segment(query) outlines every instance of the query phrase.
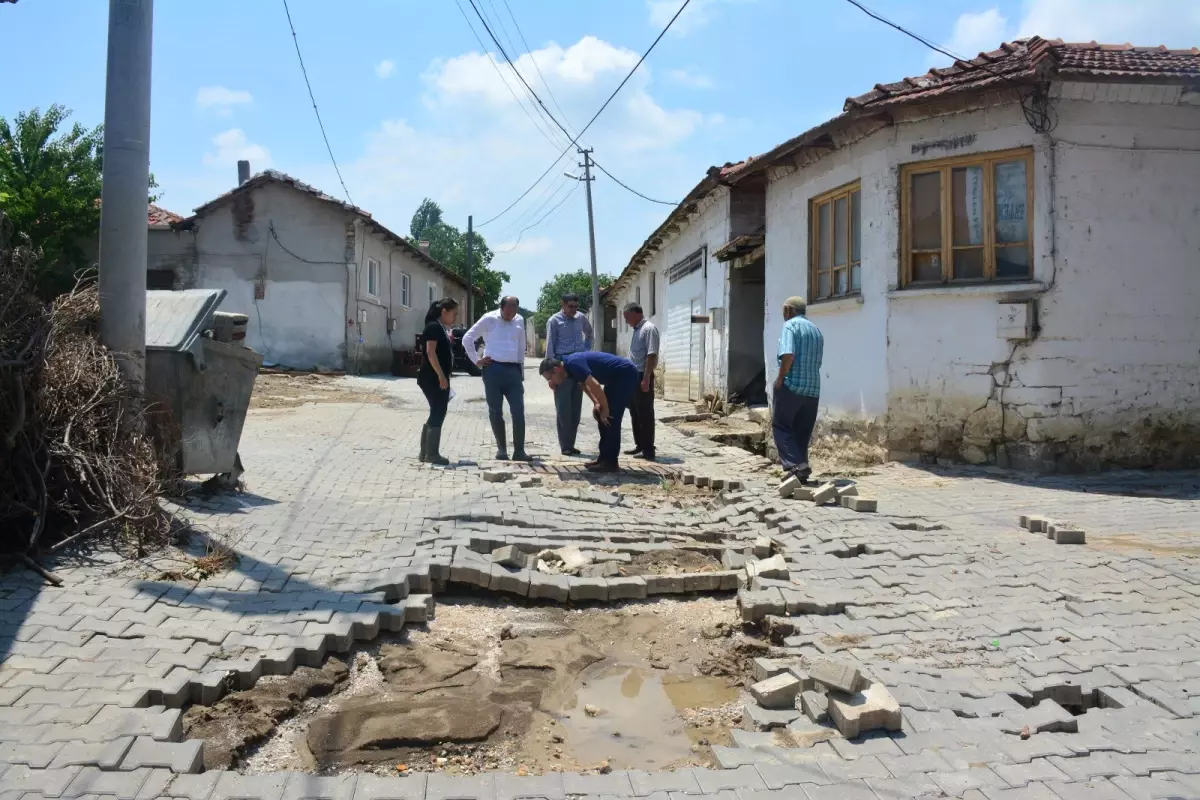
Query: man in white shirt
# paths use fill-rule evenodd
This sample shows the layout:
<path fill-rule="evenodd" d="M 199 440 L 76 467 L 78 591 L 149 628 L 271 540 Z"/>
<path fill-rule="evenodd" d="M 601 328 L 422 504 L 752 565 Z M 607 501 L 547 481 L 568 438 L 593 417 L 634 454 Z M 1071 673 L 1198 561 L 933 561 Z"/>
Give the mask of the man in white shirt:
<path fill-rule="evenodd" d="M 525 322 L 518 312 L 520 300 L 513 296 L 504 296 L 500 302 L 500 308 L 484 315 L 463 336 L 463 346 L 470 360 L 482 369 L 483 380 L 490 421 L 497 445 L 496 459 L 508 460 L 505 425 L 503 415 L 503 402 L 507 400 L 513 424 L 513 460 L 524 461 L 532 460 L 525 452 L 525 434 L 523 368 L 526 345 Z M 476 349 L 476 342 L 481 336 L 484 341 L 484 355 L 480 356 Z"/>

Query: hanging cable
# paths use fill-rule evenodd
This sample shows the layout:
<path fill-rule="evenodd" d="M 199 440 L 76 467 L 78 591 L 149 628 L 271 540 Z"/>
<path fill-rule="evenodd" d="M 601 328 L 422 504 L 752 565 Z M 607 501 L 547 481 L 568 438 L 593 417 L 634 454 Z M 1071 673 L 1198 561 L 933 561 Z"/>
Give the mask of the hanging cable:
<path fill-rule="evenodd" d="M 687 7 L 692 0 L 685 0 L 678 10 L 625 77 L 609 96 L 576 137 L 572 137 L 571 142 L 534 182 L 511 203 L 497 214 L 480 224 L 480 228 L 484 227 L 510 211 L 514 207 L 538 185 L 561 161 L 565 157 L 572 147 L 578 147 L 578 141 L 590 128 L 611 103 L 670 29 L 681 14 Z"/>
<path fill-rule="evenodd" d="M 672 201 L 662 201 L 647 196 L 629 186 L 613 175 L 592 157 L 592 164 L 602 171 L 606 175 L 620 186 L 635 195 L 650 202 L 675 207 L 679 203 Z"/>
<path fill-rule="evenodd" d="M 298 42 L 297 36 L 288 5 L 287 0 L 283 0 L 283 3 L 303 76 L 318 124 L 331 161 L 347 199 L 350 204 L 354 205 L 332 151 L 317 105 Z"/>
<path fill-rule="evenodd" d="M 523 237 L 524 233 L 542 224 L 570 199 L 579 188 L 578 182 L 575 187 L 561 200 L 542 217 L 519 231 L 517 239 L 513 246 L 503 251 L 499 251 L 495 254 L 506 254 L 515 250 L 519 245 Z"/>
<path fill-rule="evenodd" d="M 541 71 L 531 49 L 515 16 L 509 5 L 508 0 L 503 0 L 504 5 L 509 15 L 526 51 L 530 56 L 530 60 L 542 83 L 545 87 L 555 107 L 559 112 L 565 122 L 570 125 L 567 115 L 557 100 L 550 85 Z"/>

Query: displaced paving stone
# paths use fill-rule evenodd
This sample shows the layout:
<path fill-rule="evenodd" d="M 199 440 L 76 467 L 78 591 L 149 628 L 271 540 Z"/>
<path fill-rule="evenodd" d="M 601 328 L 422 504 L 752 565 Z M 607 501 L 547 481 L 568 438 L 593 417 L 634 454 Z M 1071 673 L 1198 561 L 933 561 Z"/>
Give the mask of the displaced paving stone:
<path fill-rule="evenodd" d="M 485 470 L 482 474 L 484 482 L 496 483 L 507 482 L 513 478 L 513 473 L 506 470 Z"/>
<path fill-rule="evenodd" d="M 606 578 L 616 576 L 620 574 L 620 565 L 612 560 L 599 563 L 595 563 L 584 566 L 579 572 L 580 577 L 589 578 Z"/>
<path fill-rule="evenodd" d="M 846 739 L 853 739 L 868 731 L 880 729 L 890 731 L 898 731 L 902 729 L 902 709 L 881 682 L 872 682 L 861 691 L 850 694 L 839 691 L 831 692 L 829 696 L 828 712 L 830 719 Z"/>
<path fill-rule="evenodd" d="M 791 495 L 792 499 L 811 502 L 813 501 L 816 489 L 814 487 L 804 486 L 798 486 L 793 491 Z"/>
<path fill-rule="evenodd" d="M 592 578 L 570 577 L 568 581 L 570 600 L 579 602 L 588 601 L 608 601 L 608 585 L 606 580 L 602 578 Z"/>
<path fill-rule="evenodd" d="M 529 587 L 528 598 L 533 599 L 544 599 L 559 602 L 567 602 L 570 598 L 568 577 L 564 575 L 543 574 L 537 570 L 529 573 Z"/>
<path fill-rule="evenodd" d="M 754 684 L 750 688 L 750 693 L 761 706 L 767 709 L 795 708 L 796 695 L 801 691 L 801 681 L 790 673 L 782 673 Z"/>
<path fill-rule="evenodd" d="M 763 578 L 778 580 L 788 580 L 790 575 L 787 562 L 781 554 L 769 558 L 757 561 L 746 562 L 745 569 L 748 579 Z"/>
<path fill-rule="evenodd" d="M 1086 534 L 1084 530 L 1073 528 L 1061 528 L 1055 527 L 1054 534 L 1054 540 L 1056 544 L 1065 545 L 1080 545 L 1086 543 Z"/>
<path fill-rule="evenodd" d="M 491 556 L 494 563 L 518 569 L 524 569 L 528 567 L 530 563 L 530 557 L 514 545 L 508 545 L 493 550 Z"/>
<path fill-rule="evenodd" d="M 786 610 L 786 604 L 782 594 L 779 589 L 774 588 L 755 591 L 743 590 L 738 592 L 738 604 L 743 622 L 757 622 L 770 615 L 783 615 Z"/>
<path fill-rule="evenodd" d="M 855 512 L 866 513 L 877 511 L 877 500 L 859 496 L 850 496 L 841 498 L 841 505 L 846 508 Z"/>
<path fill-rule="evenodd" d="M 808 673 L 812 680 L 830 689 L 853 695 L 863 687 L 865 683 L 858 668 L 854 664 L 844 661 L 829 659 L 817 659 L 809 665 Z"/>
<path fill-rule="evenodd" d="M 608 600 L 613 601 L 624 599 L 644 599 L 647 595 L 647 585 L 645 579 L 639 576 L 631 577 L 613 577 L 607 579 L 608 591 Z"/>
<path fill-rule="evenodd" d="M 830 482 L 822 485 L 813 492 L 812 502 L 819 506 L 837 500 L 837 489 L 836 485 Z"/>
<path fill-rule="evenodd" d="M 786 477 L 779 485 L 777 490 L 780 497 L 790 497 L 795 490 L 804 484 L 798 476 L 793 474 Z"/>
<path fill-rule="evenodd" d="M 743 720 L 751 731 L 767 731 L 784 727 L 799 716 L 800 712 L 794 708 L 768 709 L 755 702 L 748 702 L 744 705 L 743 714 Z"/>
<path fill-rule="evenodd" d="M 1032 733 L 1041 733 L 1054 732 L 1073 733 L 1078 732 L 1078 718 L 1052 700 L 1047 699 L 1042 701 L 1033 707 L 1011 715 L 1006 714 L 1001 717 L 1001 730 L 1005 733 L 1020 735 L 1023 730 L 1027 729 Z"/>
<path fill-rule="evenodd" d="M 804 691 L 801 696 L 800 701 L 803 712 L 812 722 L 820 724 L 829 721 L 828 707 L 829 703 L 827 695 L 814 691 Z"/>
<path fill-rule="evenodd" d="M 766 559 L 770 558 L 772 554 L 773 544 L 772 540 L 766 536 L 760 536 L 755 539 L 753 547 L 753 554 L 756 559 Z"/>
<path fill-rule="evenodd" d="M 200 773 L 203 769 L 203 742 L 199 740 L 188 740 L 180 743 L 160 742 L 144 737 L 138 737 L 120 764 L 123 771 L 143 767 L 168 769 L 175 773 L 184 774 Z"/>
<path fill-rule="evenodd" d="M 1050 522 L 1048 518 L 1041 516 L 1028 516 L 1027 523 L 1028 530 L 1032 533 L 1046 533 Z"/>

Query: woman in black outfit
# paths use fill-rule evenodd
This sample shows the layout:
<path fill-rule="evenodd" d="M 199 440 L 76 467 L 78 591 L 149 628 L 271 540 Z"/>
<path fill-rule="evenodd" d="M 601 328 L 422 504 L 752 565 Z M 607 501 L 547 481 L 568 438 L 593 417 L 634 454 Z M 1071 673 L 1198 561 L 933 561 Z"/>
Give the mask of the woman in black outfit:
<path fill-rule="evenodd" d="M 422 431 L 420 454 L 420 462 L 444 466 L 450 463 L 439 453 L 442 424 L 445 418 L 450 397 L 449 381 L 452 370 L 453 358 L 449 332 L 456 321 L 458 313 L 458 303 L 454 299 L 446 298 L 432 303 L 426 317 L 426 326 L 423 333 L 424 357 L 418 375 L 418 384 L 425 395 L 430 407 L 428 419 Z"/>

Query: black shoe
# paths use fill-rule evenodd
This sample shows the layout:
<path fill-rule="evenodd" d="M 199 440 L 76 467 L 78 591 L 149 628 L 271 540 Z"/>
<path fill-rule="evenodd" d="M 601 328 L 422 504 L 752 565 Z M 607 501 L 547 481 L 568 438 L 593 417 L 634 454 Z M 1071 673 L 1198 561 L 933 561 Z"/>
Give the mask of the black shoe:
<path fill-rule="evenodd" d="M 624 451 L 625 454 L 631 456 L 637 456 L 642 452 L 642 448 L 636 446 L 635 448 Z"/>
<path fill-rule="evenodd" d="M 532 462 L 533 458 L 521 450 L 518 450 L 513 453 L 512 460 L 520 462 Z"/>
<path fill-rule="evenodd" d="M 582 451 L 576 448 L 572 447 L 567 451 L 569 455 L 576 456 L 581 455 Z"/>
<path fill-rule="evenodd" d="M 620 472 L 620 468 L 617 463 L 597 462 L 597 463 L 586 466 L 587 471 L 594 473 L 616 473 Z"/>
<path fill-rule="evenodd" d="M 638 453 L 635 457 L 639 459 L 652 462 L 656 461 L 656 456 L 654 452 L 641 452 L 643 453 Z"/>

